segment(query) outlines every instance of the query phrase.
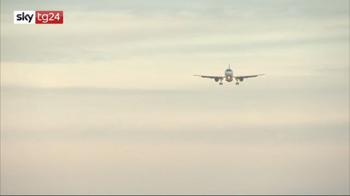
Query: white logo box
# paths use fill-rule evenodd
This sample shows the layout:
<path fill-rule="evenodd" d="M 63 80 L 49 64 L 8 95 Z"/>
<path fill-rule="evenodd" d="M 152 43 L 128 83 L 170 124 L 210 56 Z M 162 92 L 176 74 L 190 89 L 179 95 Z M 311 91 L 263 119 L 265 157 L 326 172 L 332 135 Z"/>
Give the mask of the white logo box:
<path fill-rule="evenodd" d="M 29 10 L 25 11 L 14 11 L 14 24 L 35 24 L 36 19 L 35 12 L 36 11 L 32 11 Z"/>

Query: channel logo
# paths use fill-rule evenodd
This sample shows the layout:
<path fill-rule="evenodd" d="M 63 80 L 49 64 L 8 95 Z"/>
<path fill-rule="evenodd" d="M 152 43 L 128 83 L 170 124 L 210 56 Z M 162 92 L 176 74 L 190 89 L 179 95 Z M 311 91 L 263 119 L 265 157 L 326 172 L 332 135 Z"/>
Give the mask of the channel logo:
<path fill-rule="evenodd" d="M 14 11 L 14 24 L 63 24 L 63 11 Z"/>

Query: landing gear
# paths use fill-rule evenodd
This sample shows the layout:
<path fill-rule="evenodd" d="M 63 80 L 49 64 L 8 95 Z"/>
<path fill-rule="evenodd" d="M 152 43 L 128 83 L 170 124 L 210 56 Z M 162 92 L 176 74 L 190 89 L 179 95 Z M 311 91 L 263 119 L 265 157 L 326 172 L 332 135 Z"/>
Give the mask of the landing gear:
<path fill-rule="evenodd" d="M 240 80 L 236 79 L 236 83 L 234 84 L 239 85 L 239 81 Z"/>
<path fill-rule="evenodd" d="M 220 79 L 219 85 L 223 85 L 222 79 L 221 81 Z"/>

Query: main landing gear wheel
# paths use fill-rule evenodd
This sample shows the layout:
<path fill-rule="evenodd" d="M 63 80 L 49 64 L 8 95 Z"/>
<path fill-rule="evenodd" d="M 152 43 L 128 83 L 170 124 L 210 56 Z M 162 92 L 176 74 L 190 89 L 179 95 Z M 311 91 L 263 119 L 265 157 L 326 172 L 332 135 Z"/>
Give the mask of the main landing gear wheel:
<path fill-rule="evenodd" d="M 239 85 L 239 82 L 234 83 L 237 85 Z"/>

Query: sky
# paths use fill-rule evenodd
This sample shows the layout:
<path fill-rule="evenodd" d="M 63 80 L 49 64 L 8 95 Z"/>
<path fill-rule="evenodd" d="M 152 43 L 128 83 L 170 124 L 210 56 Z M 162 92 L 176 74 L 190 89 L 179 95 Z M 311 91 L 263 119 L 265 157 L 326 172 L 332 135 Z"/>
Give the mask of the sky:
<path fill-rule="evenodd" d="M 142 0 L 123 1 L 61 0 L 44 1 L 34 0 L 1 0 L 1 194 L 332 194 L 350 194 L 349 73 L 349 0 L 269 1 L 182 0 L 178 1 Z M 64 10 L 64 25 L 13 25 L 13 13 L 17 10 Z M 266 73 L 263 77 L 247 79 L 238 86 L 228 82 L 221 86 L 211 80 L 193 77 L 194 74 L 222 75 L 230 63 L 235 75 Z"/>

